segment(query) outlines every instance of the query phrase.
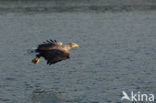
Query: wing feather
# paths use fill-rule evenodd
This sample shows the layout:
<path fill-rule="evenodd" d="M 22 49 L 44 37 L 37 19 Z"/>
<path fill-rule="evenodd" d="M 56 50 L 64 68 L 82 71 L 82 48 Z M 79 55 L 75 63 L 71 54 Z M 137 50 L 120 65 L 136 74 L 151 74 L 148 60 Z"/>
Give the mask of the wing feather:
<path fill-rule="evenodd" d="M 63 60 L 70 58 L 69 54 L 70 56 L 70 54 L 64 51 L 57 49 L 52 49 L 54 50 L 49 50 L 41 52 L 40 55 L 41 55 L 47 60 L 47 64 L 49 64 L 50 65 Z"/>
<path fill-rule="evenodd" d="M 44 50 L 49 50 L 57 47 L 62 46 L 62 42 L 56 41 L 55 39 L 54 41 L 50 39 L 51 40 L 46 40 L 48 41 L 44 42 L 38 46 L 37 50 L 36 51 L 38 52 Z"/>

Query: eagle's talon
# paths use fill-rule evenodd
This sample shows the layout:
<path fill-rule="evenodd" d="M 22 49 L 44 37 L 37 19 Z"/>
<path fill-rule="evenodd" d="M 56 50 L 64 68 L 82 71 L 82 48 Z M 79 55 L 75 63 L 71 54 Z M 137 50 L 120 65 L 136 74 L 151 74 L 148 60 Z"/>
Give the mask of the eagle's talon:
<path fill-rule="evenodd" d="M 32 61 L 34 64 L 38 64 L 38 63 L 40 59 L 40 58 L 37 57 L 32 60 Z"/>

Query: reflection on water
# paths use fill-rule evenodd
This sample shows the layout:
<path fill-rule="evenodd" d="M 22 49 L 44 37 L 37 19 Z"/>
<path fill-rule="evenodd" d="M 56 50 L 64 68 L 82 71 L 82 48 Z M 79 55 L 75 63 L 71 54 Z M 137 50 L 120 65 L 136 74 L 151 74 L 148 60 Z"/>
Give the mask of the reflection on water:
<path fill-rule="evenodd" d="M 33 91 L 32 94 L 32 103 L 61 103 L 61 92 L 57 92 L 54 90 L 49 90 L 37 89 Z"/>
<path fill-rule="evenodd" d="M 63 91 L 59 91 L 59 90 L 55 88 L 47 89 L 43 88 L 45 89 L 41 88 L 36 88 L 38 89 L 35 89 L 32 91 L 31 98 L 32 103 L 61 103 L 68 102 L 73 103 L 71 102 L 77 101 L 77 99 L 72 97 L 70 97 L 70 93 Z"/>

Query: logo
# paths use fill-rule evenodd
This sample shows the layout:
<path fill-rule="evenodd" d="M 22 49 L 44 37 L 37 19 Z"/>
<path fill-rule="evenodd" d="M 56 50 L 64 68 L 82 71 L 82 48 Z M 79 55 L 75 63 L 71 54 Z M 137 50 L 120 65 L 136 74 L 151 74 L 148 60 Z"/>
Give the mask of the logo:
<path fill-rule="evenodd" d="M 135 94 L 132 90 L 129 96 L 125 91 L 122 91 L 123 96 L 122 96 L 121 100 L 124 101 L 122 100 L 135 101 L 147 101 L 151 102 L 154 101 L 154 94 L 148 94 L 142 93 L 139 91 L 136 93 Z"/>

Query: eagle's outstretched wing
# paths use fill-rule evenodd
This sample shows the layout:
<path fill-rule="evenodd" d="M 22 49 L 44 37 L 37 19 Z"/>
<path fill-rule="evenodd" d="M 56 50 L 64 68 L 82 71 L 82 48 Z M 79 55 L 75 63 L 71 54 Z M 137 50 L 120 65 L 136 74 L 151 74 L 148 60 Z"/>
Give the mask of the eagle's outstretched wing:
<path fill-rule="evenodd" d="M 48 50 L 53 49 L 56 47 L 62 46 L 63 43 L 55 40 L 54 41 L 50 39 L 50 40 L 45 41 L 47 42 L 43 42 L 43 44 L 40 44 L 37 49 L 36 51 Z"/>
<path fill-rule="evenodd" d="M 53 50 L 48 50 L 41 52 L 40 51 L 40 55 L 41 55 L 47 60 L 47 64 L 49 64 L 50 65 L 63 60 L 70 58 L 70 54 L 67 52 L 57 49 L 51 49 Z"/>

